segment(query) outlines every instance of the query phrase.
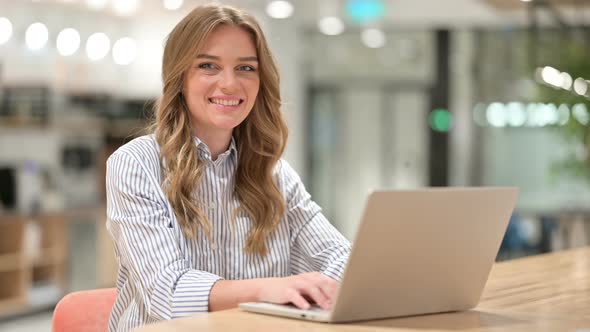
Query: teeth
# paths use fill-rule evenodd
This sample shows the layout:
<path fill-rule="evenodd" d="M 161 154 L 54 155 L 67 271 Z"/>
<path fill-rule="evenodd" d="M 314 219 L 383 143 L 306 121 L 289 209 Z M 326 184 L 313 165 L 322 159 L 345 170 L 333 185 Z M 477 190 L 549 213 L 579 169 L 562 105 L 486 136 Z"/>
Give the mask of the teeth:
<path fill-rule="evenodd" d="M 239 100 L 231 100 L 215 99 L 211 99 L 212 102 L 216 104 L 227 106 L 236 106 L 239 104 Z"/>

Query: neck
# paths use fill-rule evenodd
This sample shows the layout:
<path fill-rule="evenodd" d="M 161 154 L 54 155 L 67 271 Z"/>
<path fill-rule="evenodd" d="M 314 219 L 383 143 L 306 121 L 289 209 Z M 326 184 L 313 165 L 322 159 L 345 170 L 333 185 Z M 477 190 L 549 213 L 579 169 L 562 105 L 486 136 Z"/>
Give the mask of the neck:
<path fill-rule="evenodd" d="M 232 133 L 231 131 L 227 132 L 209 133 L 204 132 L 194 133 L 198 138 L 207 145 L 211 154 L 211 158 L 214 162 L 218 157 L 218 156 L 226 151 L 229 147 L 231 141 Z"/>

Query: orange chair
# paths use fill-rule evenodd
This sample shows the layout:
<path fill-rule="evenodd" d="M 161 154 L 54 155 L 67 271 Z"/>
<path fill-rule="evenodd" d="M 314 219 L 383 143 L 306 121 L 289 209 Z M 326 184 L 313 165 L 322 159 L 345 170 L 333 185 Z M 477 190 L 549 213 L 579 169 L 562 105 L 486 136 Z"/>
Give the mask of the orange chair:
<path fill-rule="evenodd" d="M 59 302 L 55 308 L 52 321 L 52 332 L 76 332 L 80 331 L 97 332 L 104 332 L 108 330 L 108 323 L 111 310 L 114 304 L 117 292 L 115 288 L 108 288 L 104 289 L 100 289 L 74 292 L 66 295 Z"/>

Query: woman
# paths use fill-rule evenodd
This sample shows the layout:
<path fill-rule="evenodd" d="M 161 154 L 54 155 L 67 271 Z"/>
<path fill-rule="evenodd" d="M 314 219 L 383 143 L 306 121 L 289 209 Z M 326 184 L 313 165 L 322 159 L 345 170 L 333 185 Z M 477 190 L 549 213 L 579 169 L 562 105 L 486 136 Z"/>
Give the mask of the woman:
<path fill-rule="evenodd" d="M 154 134 L 137 138 L 117 150 L 107 161 L 107 226 L 113 238 L 119 265 L 118 296 L 110 318 L 110 330 L 128 330 L 139 325 L 196 313 L 232 308 L 241 302 L 262 301 L 293 304 L 306 309 L 314 302 L 325 309 L 330 307 L 350 251 L 350 243 L 332 227 L 309 196 L 296 172 L 280 158 L 286 142 L 287 130 L 280 111 L 279 75 L 262 31 L 253 17 L 234 8 L 218 5 L 197 7 L 173 29 L 166 42 L 162 66 L 163 93 L 155 109 Z"/>

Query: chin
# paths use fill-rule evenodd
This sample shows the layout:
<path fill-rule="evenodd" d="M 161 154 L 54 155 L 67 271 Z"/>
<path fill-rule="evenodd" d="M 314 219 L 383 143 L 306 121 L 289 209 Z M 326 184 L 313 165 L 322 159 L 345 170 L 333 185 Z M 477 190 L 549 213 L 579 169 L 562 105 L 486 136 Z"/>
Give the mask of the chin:
<path fill-rule="evenodd" d="M 238 126 L 243 122 L 241 120 L 240 122 L 234 121 L 222 121 L 215 123 L 215 127 L 222 130 L 232 130 Z"/>
<path fill-rule="evenodd" d="M 225 130 L 233 129 L 241 124 L 245 119 L 246 118 L 242 118 L 238 119 L 231 117 L 233 118 L 222 118 L 217 120 L 219 121 L 215 121 L 214 125 L 220 129 L 227 129 Z"/>

